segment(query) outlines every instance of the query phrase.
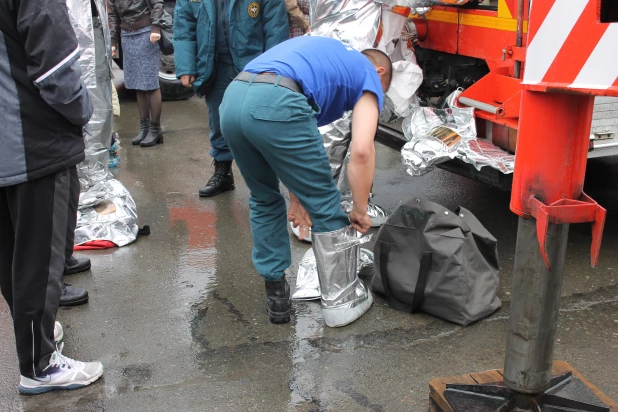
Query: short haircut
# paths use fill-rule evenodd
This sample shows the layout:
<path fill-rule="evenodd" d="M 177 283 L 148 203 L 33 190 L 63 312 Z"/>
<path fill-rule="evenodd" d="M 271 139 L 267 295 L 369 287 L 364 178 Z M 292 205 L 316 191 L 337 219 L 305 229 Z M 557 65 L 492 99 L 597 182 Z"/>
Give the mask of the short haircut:
<path fill-rule="evenodd" d="M 392 78 L 393 69 L 391 60 L 387 54 L 377 49 L 367 49 L 360 52 L 364 55 L 377 67 L 383 67 L 385 70 L 385 77 L 387 86 L 390 86 Z"/>

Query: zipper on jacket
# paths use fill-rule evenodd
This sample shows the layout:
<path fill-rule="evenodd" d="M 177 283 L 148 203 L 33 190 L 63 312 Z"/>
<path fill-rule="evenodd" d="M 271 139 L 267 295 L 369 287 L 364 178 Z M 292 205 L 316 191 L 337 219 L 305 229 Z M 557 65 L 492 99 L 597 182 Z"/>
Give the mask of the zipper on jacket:
<path fill-rule="evenodd" d="M 228 36 L 228 30 L 226 22 L 226 16 L 225 14 L 226 10 L 225 6 L 227 0 L 215 0 L 217 1 L 221 1 L 221 8 L 223 29 L 225 41 L 225 43 L 227 47 L 227 54 L 231 54 L 231 49 Z"/>

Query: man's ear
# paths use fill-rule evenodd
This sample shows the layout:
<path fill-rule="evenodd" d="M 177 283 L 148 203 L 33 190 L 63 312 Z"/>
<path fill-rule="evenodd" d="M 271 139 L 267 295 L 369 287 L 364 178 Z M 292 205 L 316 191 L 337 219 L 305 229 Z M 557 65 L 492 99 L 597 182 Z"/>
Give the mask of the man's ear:
<path fill-rule="evenodd" d="M 376 70 L 379 76 L 380 76 L 384 75 L 386 70 L 385 69 L 384 67 L 377 67 Z"/>

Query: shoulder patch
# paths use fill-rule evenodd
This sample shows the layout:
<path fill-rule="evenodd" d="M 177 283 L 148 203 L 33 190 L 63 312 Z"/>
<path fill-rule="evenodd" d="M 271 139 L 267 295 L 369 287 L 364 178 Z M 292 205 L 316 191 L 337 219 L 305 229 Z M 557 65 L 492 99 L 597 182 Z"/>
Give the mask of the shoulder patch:
<path fill-rule="evenodd" d="M 256 19 L 259 13 L 259 5 L 257 2 L 253 2 L 249 4 L 248 8 L 248 12 L 249 16 Z"/>

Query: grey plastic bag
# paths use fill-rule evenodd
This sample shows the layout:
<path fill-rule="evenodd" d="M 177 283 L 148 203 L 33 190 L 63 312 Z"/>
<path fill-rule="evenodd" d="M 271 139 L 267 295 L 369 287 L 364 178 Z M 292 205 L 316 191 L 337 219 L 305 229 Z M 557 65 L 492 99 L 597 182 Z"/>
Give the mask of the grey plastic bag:
<path fill-rule="evenodd" d="M 497 296 L 499 265 L 496 240 L 468 210 L 459 207 L 455 213 L 433 202 L 411 199 L 398 207 L 379 231 L 374 249 L 375 259 L 375 275 L 372 281 L 373 291 L 386 297 L 393 308 L 412 313 L 418 310 L 464 326 L 489 315 L 501 307 L 501 302 Z"/>

